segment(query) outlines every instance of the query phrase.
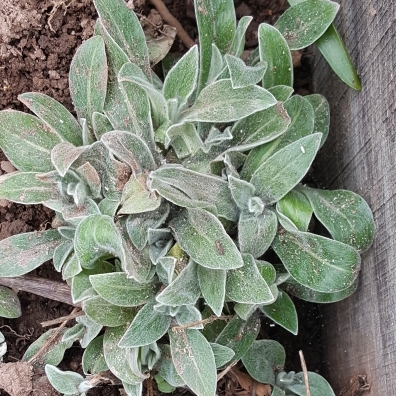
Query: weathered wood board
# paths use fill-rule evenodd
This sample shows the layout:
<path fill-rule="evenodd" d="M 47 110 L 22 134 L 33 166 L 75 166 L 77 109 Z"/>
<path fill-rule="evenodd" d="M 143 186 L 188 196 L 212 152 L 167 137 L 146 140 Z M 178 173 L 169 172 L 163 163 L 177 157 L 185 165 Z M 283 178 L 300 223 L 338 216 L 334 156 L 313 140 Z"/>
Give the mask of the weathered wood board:
<path fill-rule="evenodd" d="M 336 24 L 348 47 L 361 78 L 363 88 L 360 93 L 354 91 L 337 79 L 318 52 L 315 63 L 315 92 L 324 94 L 329 100 L 331 107 L 331 130 L 329 138 L 322 150 L 315 171 L 330 189 L 344 188 L 357 192 L 367 200 L 373 210 L 376 226 L 376 237 L 372 248 L 364 255 L 358 292 L 343 302 L 325 307 L 324 312 L 327 317 L 324 326 L 325 363 L 327 368 L 327 375 L 338 396 L 341 389 L 354 374 L 367 374 L 367 379 L 371 386 L 371 396 L 396 395 L 396 141 L 396 2 L 392 0 L 346 0 L 342 2 Z"/>

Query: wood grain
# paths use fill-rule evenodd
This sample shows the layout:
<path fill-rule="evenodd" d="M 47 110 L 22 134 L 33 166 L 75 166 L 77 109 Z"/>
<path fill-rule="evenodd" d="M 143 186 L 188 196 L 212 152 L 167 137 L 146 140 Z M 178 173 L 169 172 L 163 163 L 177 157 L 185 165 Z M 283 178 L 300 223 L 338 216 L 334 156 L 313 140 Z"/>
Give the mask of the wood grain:
<path fill-rule="evenodd" d="M 343 0 L 336 24 L 348 47 L 361 78 L 363 90 L 359 93 L 347 87 L 331 72 L 320 55 L 316 55 L 315 74 L 315 92 L 324 94 L 329 100 L 331 107 L 331 129 L 329 139 L 321 151 L 320 158 L 315 167 L 315 172 L 331 188 L 345 188 L 357 192 L 367 200 L 373 211 L 376 225 L 376 235 L 374 245 L 364 255 L 359 289 L 352 297 L 340 303 L 326 306 L 324 312 L 327 317 L 324 327 L 323 336 L 326 347 L 326 359 L 327 375 L 337 394 L 350 378 L 358 374 L 367 374 L 367 379 L 371 386 L 371 395 L 396 395 L 396 189 L 396 34 L 396 6 L 394 1 L 384 0 Z"/>

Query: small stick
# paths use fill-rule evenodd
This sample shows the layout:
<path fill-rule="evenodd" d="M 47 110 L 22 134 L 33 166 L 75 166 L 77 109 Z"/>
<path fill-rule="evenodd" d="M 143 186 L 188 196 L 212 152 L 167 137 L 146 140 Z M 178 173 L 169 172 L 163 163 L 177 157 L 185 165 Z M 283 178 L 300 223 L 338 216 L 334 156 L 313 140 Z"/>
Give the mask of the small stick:
<path fill-rule="evenodd" d="M 28 363 L 30 364 L 40 356 L 52 343 L 57 337 L 62 329 L 65 327 L 69 320 L 65 320 L 54 332 L 50 337 L 39 350 L 33 357 L 29 359 Z M 75 314 L 79 309 L 79 308 L 75 307 L 71 313 L 71 315 Z"/>
<path fill-rule="evenodd" d="M 299 353 L 301 364 L 304 376 L 304 380 L 306 388 L 306 396 L 311 396 L 309 381 L 308 377 L 308 373 L 306 364 L 304 356 L 302 350 L 300 350 Z"/>
<path fill-rule="evenodd" d="M 189 324 L 181 326 L 176 326 L 172 327 L 172 331 L 174 332 L 181 331 L 200 324 L 205 325 L 213 322 L 217 320 L 228 320 L 232 319 L 233 316 L 222 316 L 218 317 L 214 315 L 212 315 L 206 319 L 193 322 L 189 323 Z"/>
<path fill-rule="evenodd" d="M 225 376 L 237 363 L 237 361 L 233 361 L 232 363 L 225 368 L 222 372 L 217 375 L 217 382 Z"/>
<path fill-rule="evenodd" d="M 171 14 L 166 6 L 162 0 L 150 0 L 160 14 L 163 20 L 170 25 L 176 28 L 178 37 L 180 38 L 187 48 L 190 48 L 196 44 L 190 37 L 184 29 L 178 20 Z"/>
<path fill-rule="evenodd" d="M 78 311 L 76 313 L 61 317 L 52 320 L 41 322 L 41 326 L 44 327 L 48 327 L 56 324 L 63 323 L 64 321 L 68 321 L 77 318 L 77 317 L 85 315 L 85 312 L 83 311 Z"/>

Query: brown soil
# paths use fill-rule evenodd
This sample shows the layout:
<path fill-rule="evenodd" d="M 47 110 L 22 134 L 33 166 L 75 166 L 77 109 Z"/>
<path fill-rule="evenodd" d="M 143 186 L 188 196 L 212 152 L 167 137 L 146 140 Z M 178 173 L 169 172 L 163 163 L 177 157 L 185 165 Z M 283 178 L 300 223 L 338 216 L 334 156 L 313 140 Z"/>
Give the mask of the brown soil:
<path fill-rule="evenodd" d="M 71 60 L 78 46 L 92 35 L 96 14 L 92 0 L 1 0 L 0 6 L 0 110 L 8 108 L 27 111 L 17 98 L 23 92 L 36 91 L 44 93 L 56 99 L 69 109 L 73 110 L 68 87 L 68 71 Z M 26 293 L 19 293 L 24 317 L 13 320 L 0 319 L 0 329 L 6 337 L 8 348 L 4 361 L 10 363 L 18 362 L 31 342 L 47 330 L 41 327 L 40 323 L 47 320 L 58 318 L 69 314 L 72 308 L 67 305 Z M 320 328 L 318 322 L 317 308 L 313 309 L 307 304 L 302 303 L 298 305 L 302 315 L 308 316 L 300 319 L 301 324 L 308 319 L 314 328 L 301 329 L 300 336 L 292 338 L 278 327 L 274 328 L 263 322 L 271 337 L 279 339 L 286 348 L 288 356 L 287 369 L 299 371 L 298 349 L 304 349 L 309 370 L 319 370 L 320 344 Z M 49 228 L 54 214 L 46 208 L 39 206 L 23 206 L 0 200 L 0 240 L 19 233 Z M 253 15 L 254 19 L 247 35 L 247 46 L 257 46 L 257 27 L 262 22 L 274 23 L 286 6 L 286 0 L 234 0 L 238 18 L 244 15 Z M 196 41 L 197 29 L 194 22 L 192 0 L 164 0 L 170 11 L 181 23 L 191 37 Z M 26 367 L 18 363 L 6 369 L 4 364 L 0 366 L 0 386 L 9 390 L 12 395 L 28 395 L 28 385 L 23 385 L 19 390 L 4 386 L 7 377 L 15 384 L 15 375 L 30 379 L 30 375 L 22 374 L 22 370 L 29 371 L 31 367 Z M 81 361 L 82 351 L 77 344 L 68 350 L 60 367 L 65 370 L 81 370 Z M 296 91 L 302 95 L 310 91 L 310 75 L 309 68 L 298 68 L 296 78 Z M 33 396 L 58 394 L 51 390 L 41 372 L 35 372 Z M 61 280 L 60 276 L 49 263 L 35 270 L 35 275 L 51 279 Z M 118 386 L 104 385 L 88 392 L 88 395 L 119 395 Z M 0 152 L 0 174 L 9 173 L 15 169 Z M 134 4 L 140 5 L 138 11 L 148 15 L 150 8 L 149 2 L 144 0 L 135 0 Z M 171 50 L 185 52 L 183 45 L 177 38 Z M 9 395 L 5 391 L 0 390 L 0 396 Z M 310 63 L 307 57 L 303 64 Z"/>

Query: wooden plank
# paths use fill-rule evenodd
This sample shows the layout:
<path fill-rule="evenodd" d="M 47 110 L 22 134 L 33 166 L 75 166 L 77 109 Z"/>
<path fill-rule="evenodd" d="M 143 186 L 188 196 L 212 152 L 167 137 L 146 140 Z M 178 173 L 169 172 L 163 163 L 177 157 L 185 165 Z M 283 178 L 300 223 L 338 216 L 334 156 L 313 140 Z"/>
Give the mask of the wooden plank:
<path fill-rule="evenodd" d="M 341 2 L 341 10 L 335 22 L 349 49 L 362 81 L 363 90 L 359 93 L 352 90 L 337 79 L 317 53 L 315 68 L 315 91 L 324 94 L 329 100 L 332 112 L 330 137 L 321 151 L 320 158 L 315 167 L 316 174 L 331 188 L 344 188 L 357 192 L 368 201 L 373 211 L 376 224 L 376 237 L 372 248 L 364 255 L 359 290 L 352 297 L 340 303 L 326 306 L 323 313 L 327 316 L 323 333 L 327 375 L 337 394 L 353 375 L 366 373 L 372 395 L 396 395 L 396 189 L 396 23 L 396 6 L 394 1 L 384 0 L 367 0 L 357 1 L 347 0 Z"/>

